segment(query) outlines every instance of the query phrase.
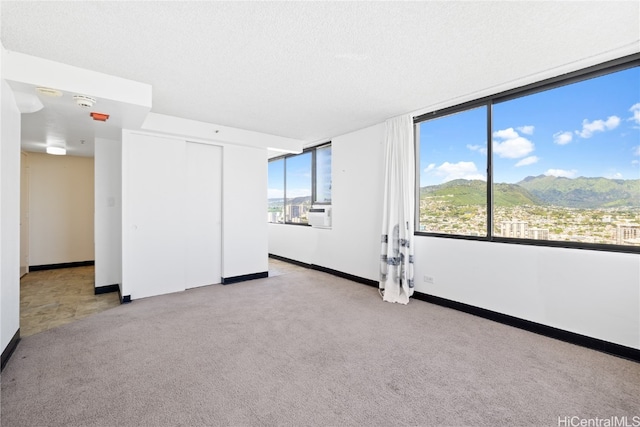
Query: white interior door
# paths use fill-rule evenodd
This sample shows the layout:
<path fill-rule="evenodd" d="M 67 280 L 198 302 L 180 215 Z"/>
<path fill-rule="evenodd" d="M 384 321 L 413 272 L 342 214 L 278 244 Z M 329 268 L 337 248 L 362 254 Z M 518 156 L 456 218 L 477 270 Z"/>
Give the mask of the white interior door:
<path fill-rule="evenodd" d="M 221 279 L 222 238 L 221 233 L 222 189 L 222 148 L 217 146 L 187 142 L 186 217 L 186 288 L 190 288 L 220 283 Z"/>

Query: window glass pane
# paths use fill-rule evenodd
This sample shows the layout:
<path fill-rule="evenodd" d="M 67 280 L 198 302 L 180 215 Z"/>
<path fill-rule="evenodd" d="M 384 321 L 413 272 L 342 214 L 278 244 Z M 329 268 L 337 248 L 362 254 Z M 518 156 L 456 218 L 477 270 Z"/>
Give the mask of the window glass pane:
<path fill-rule="evenodd" d="M 487 236 L 487 186 L 486 182 L 487 148 L 487 107 L 481 107 L 422 122 L 416 125 L 416 135 L 419 145 L 420 188 L 419 195 L 419 231 L 472 236 Z"/>
<path fill-rule="evenodd" d="M 331 165 L 331 146 L 320 147 L 316 151 L 316 202 L 323 203 L 331 203 L 331 188 L 332 184 Z"/>
<path fill-rule="evenodd" d="M 268 162 L 268 222 L 275 223 L 284 223 L 284 159 L 283 159 Z"/>
<path fill-rule="evenodd" d="M 286 191 L 285 198 L 285 219 L 287 222 L 300 223 L 307 223 L 307 213 L 311 206 L 312 184 L 312 152 L 306 152 L 299 155 L 288 157 L 285 160 Z"/>
<path fill-rule="evenodd" d="M 493 128 L 494 236 L 603 244 L 640 245 L 640 68 L 636 67 L 496 104 L 493 109 Z"/>

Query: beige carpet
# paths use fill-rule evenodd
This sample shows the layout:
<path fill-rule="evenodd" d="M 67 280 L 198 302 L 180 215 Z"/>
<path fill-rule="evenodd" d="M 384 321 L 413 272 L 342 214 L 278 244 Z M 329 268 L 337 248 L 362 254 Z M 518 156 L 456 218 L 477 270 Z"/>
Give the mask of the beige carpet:
<path fill-rule="evenodd" d="M 206 426 L 212 425 L 365 426 L 422 425 L 559 426 L 559 420 L 625 417 L 631 423 L 640 413 L 640 364 L 419 301 L 403 306 L 381 302 L 376 289 L 315 271 L 297 270 L 273 277 L 225 286 L 215 285 L 175 294 L 139 300 L 23 339 L 2 374 L 2 426 Z"/>

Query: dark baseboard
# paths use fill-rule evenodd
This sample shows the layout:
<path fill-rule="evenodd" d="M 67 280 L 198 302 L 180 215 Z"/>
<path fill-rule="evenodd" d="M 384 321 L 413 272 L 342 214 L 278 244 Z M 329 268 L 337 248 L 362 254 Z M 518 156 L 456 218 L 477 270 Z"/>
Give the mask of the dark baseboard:
<path fill-rule="evenodd" d="M 312 268 L 312 264 L 310 264 L 295 260 L 281 256 L 272 254 L 269 254 L 268 257 L 271 258 L 285 262 L 303 267 L 310 268 Z"/>
<path fill-rule="evenodd" d="M 226 285 L 240 282 L 268 277 L 268 271 L 262 272 L 231 277 L 223 278 L 221 284 Z"/>
<path fill-rule="evenodd" d="M 20 340 L 20 329 L 18 329 L 12 338 L 3 352 L 2 351 L 0 366 L 0 371 L 4 370 L 5 366 L 15 350 Z"/>
<path fill-rule="evenodd" d="M 324 267 L 318 265 L 312 264 L 311 267 L 312 269 L 334 275 L 339 277 L 370 286 L 378 288 L 380 282 L 369 279 L 364 278 Z"/>
<path fill-rule="evenodd" d="M 329 268 L 321 266 L 314 264 L 310 264 L 273 254 L 269 254 L 268 257 L 303 267 L 312 269 L 330 274 L 353 281 L 378 288 L 379 284 L 377 281 L 372 280 L 353 275 Z"/>
<path fill-rule="evenodd" d="M 640 350 L 564 330 L 504 314 L 435 296 L 414 291 L 413 298 L 460 311 L 531 332 L 609 354 L 631 360 L 636 362 L 640 362 Z"/>
<path fill-rule="evenodd" d="M 43 265 L 29 266 L 28 268 L 30 272 L 37 271 L 57 269 L 66 268 L 78 267 L 87 266 L 91 266 L 95 265 L 95 261 L 91 260 L 92 261 L 85 261 L 64 263 Z"/>
<path fill-rule="evenodd" d="M 94 295 L 98 295 L 108 293 L 115 292 L 119 292 L 121 287 L 117 284 L 113 284 L 111 285 L 102 286 L 94 288 Z"/>

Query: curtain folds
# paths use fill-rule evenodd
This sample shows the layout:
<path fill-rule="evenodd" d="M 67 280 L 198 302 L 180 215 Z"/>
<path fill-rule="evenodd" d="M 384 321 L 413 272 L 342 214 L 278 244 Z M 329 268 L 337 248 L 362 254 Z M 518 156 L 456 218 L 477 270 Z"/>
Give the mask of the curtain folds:
<path fill-rule="evenodd" d="M 414 290 L 413 247 L 414 238 L 415 194 L 415 153 L 413 135 L 413 121 L 410 114 L 386 120 L 386 136 L 385 173 L 383 215 L 381 242 L 381 267 L 379 289 L 384 301 L 407 304 Z"/>

